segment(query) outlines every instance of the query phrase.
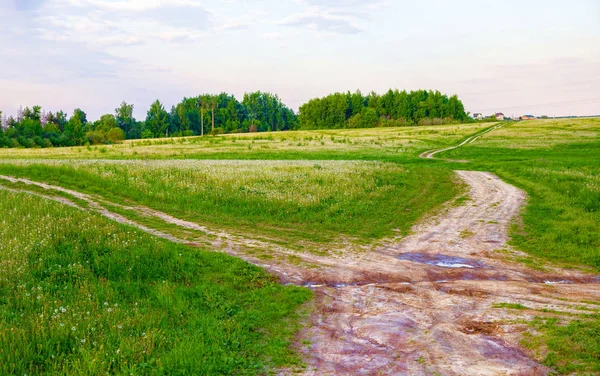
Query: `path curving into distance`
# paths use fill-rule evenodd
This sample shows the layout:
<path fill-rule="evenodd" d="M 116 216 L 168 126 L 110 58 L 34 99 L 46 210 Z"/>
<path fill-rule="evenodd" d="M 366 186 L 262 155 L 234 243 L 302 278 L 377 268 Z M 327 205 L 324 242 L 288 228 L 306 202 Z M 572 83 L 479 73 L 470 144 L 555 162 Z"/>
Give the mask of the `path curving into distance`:
<path fill-rule="evenodd" d="M 595 314 L 598 307 L 588 302 L 600 302 L 600 277 L 576 271 L 546 267 L 543 271 L 530 269 L 514 259 L 525 256 L 507 245 L 509 227 L 526 200 L 525 192 L 486 172 L 456 171 L 457 177 L 467 184 L 470 201 L 450 204 L 439 213 L 414 226 L 410 235 L 401 239 L 391 239 L 358 252 L 343 244 L 323 245 L 331 252 L 317 254 L 288 249 L 263 239 L 257 240 L 177 218 L 171 215 L 133 203 L 117 204 L 102 197 L 27 179 L 0 175 L 0 188 L 33 194 L 98 214 L 168 240 L 195 246 L 204 246 L 242 258 L 279 276 L 282 282 L 306 286 L 315 292 L 313 315 L 299 336 L 297 348 L 304 354 L 308 366 L 303 372 L 307 375 L 430 375 L 435 373 L 445 375 L 545 375 L 552 371 L 537 362 L 519 346 L 522 333 L 528 329 L 525 323 L 533 317 L 559 313 L 574 314 Z M 133 212 L 138 216 L 159 219 L 177 228 L 194 234 L 199 240 L 181 239 L 181 232 L 169 233 L 168 228 L 159 230 L 115 212 L 116 208 Z M 506 303 L 526 307 L 520 310 L 501 308 Z M 271 251 L 272 258 L 257 257 L 257 251 Z M 478 133 L 461 144 L 473 142 L 484 133 Z M 439 151 L 424 153 L 424 158 L 433 158 Z M 77 199 L 87 203 L 86 207 L 77 204 Z M 23 188 L 23 183 L 37 190 Z"/>
<path fill-rule="evenodd" d="M 497 125 L 475 134 L 469 137 L 458 145 L 453 146 L 441 149 L 435 149 L 424 152 L 420 154 L 420 158 L 427 159 L 438 159 L 434 156 L 443 152 L 456 149 L 465 145 L 470 144 L 478 140 L 482 136 L 505 126 L 508 123 L 501 123 Z"/>

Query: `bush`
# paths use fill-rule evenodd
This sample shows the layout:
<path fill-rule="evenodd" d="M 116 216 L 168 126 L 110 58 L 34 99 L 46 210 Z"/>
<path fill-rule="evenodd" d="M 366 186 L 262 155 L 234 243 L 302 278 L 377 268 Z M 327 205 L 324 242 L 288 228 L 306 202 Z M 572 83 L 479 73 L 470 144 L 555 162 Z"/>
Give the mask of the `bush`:
<path fill-rule="evenodd" d="M 35 141 L 31 138 L 27 138 L 23 144 L 26 148 L 33 148 L 38 147 L 38 146 Z"/>
<path fill-rule="evenodd" d="M 153 138 L 155 137 L 152 131 L 148 129 L 145 129 L 141 134 L 141 138 L 144 139 L 148 139 Z"/>
<path fill-rule="evenodd" d="M 106 132 L 95 130 L 97 131 L 91 131 L 86 133 L 86 138 L 89 143 L 93 145 L 100 144 L 105 144 L 107 141 L 107 137 L 105 133 Z"/>
<path fill-rule="evenodd" d="M 119 143 L 125 139 L 125 135 L 124 131 L 120 128 L 116 127 L 110 129 L 106 135 L 106 138 L 113 143 Z"/>

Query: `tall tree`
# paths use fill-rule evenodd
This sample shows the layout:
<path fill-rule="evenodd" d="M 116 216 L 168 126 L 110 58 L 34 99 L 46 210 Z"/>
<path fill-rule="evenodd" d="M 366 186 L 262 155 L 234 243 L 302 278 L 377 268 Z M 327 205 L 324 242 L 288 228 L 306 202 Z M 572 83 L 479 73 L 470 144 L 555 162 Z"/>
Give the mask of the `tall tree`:
<path fill-rule="evenodd" d="M 147 113 L 146 122 L 146 127 L 152 132 L 155 137 L 161 137 L 165 136 L 169 125 L 168 118 L 168 114 L 161 102 L 157 99 L 151 106 Z"/>
<path fill-rule="evenodd" d="M 136 129 L 134 128 L 135 124 L 135 120 L 133 114 L 134 104 L 127 104 L 124 100 L 119 107 L 115 109 L 115 119 L 116 117 L 118 127 L 123 130 L 127 138 L 135 138 Z"/>

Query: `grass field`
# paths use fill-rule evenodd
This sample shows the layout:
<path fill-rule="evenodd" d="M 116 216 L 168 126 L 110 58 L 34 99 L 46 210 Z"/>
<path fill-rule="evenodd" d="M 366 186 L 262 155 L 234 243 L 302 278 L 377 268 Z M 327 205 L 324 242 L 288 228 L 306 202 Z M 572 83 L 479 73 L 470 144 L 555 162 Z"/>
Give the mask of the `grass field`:
<path fill-rule="evenodd" d="M 234 231 L 238 233 L 269 235 L 283 241 L 307 240 L 321 242 L 330 242 L 342 236 L 367 242 L 393 235 L 399 230 L 405 234 L 412 224 L 425 213 L 455 196 L 459 188 L 453 181 L 452 173 L 448 169 L 377 162 L 343 161 L 206 161 L 192 160 L 178 161 L 168 160 L 146 161 L 104 161 L 98 160 L 76 161 L 55 160 L 48 162 L 36 160 L 17 160 L 7 163 L 0 161 L 0 174 L 28 177 L 108 197 L 119 202 L 131 200 L 188 220 Z"/>
<path fill-rule="evenodd" d="M 0 190 L 0 332 L 0 374 L 196 374 L 200 370 L 206 374 L 252 374 L 265 372 L 268 367 L 297 364 L 299 359 L 289 348 L 289 342 L 296 328 L 298 307 L 310 298 L 310 290 L 294 287 L 283 287 L 265 272 L 238 259 L 174 244 L 63 205 L 26 194 L 16 194 Z"/>
<path fill-rule="evenodd" d="M 535 258 L 567 267 L 590 267 L 600 272 L 600 119 L 564 119 L 513 123 L 480 137 L 476 142 L 436 156 L 442 158 L 471 161 L 467 163 L 417 158 L 422 151 L 454 145 L 493 124 L 453 125 L 449 126 L 293 132 L 127 142 L 120 145 L 100 147 L 0 150 L 0 174 L 47 182 L 106 198 L 116 204 L 138 203 L 187 220 L 246 236 L 261 236 L 293 248 L 309 242 L 327 250 L 330 244 L 352 242 L 367 244 L 407 232 L 416 221 L 464 192 L 451 170 L 487 170 L 528 192 L 528 202 L 512 231 L 512 245 Z M 217 373 L 239 372 L 258 373 L 266 367 L 298 363 L 298 357 L 286 347 L 297 324 L 297 308 L 311 296 L 305 289 L 279 287 L 267 274 L 241 261 L 166 242 L 95 216 L 37 198 L 0 191 L 0 254 L 3 297 L 0 303 L 2 326 L 0 358 L 5 359 L 3 373 L 62 373 L 70 366 L 91 374 L 105 372 L 144 374 L 144 368 L 175 374 L 206 367 Z M 545 362 L 562 372 L 598 370 L 598 359 L 569 345 L 569 337 L 592 338 L 598 329 L 598 321 L 573 321 L 562 330 L 542 319 L 533 323 L 541 336 L 529 342 L 530 347 L 543 346 L 554 349 Z M 567 367 L 574 362 L 585 365 L 574 369 Z M 218 343 L 207 342 L 211 338 L 226 338 Z M 25 346 L 24 338 L 36 339 Z M 0 185 L 16 187 L 1 180 Z"/>
<path fill-rule="evenodd" d="M 451 125 L 420 127 L 387 128 L 305 131 L 260 133 L 252 133 L 232 135 L 127 141 L 119 145 L 45 149 L 0 149 L 0 159 L 175 159 L 213 159 L 232 160 L 259 159 L 282 160 L 385 160 L 402 161 L 415 158 L 417 151 L 452 145 L 468 136 L 493 124 L 481 124 Z"/>

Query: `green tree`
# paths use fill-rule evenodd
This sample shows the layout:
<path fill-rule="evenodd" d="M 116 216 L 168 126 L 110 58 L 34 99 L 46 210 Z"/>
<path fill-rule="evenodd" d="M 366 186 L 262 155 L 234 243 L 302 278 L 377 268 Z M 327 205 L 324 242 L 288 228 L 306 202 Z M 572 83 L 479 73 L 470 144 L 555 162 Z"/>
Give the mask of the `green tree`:
<path fill-rule="evenodd" d="M 169 126 L 168 114 L 164 107 L 159 100 L 156 100 L 151 106 L 147 113 L 146 121 L 146 125 L 147 129 L 152 133 L 154 137 L 161 137 L 166 136 L 166 133 Z"/>
<path fill-rule="evenodd" d="M 113 128 L 118 127 L 117 121 L 114 115 L 112 114 L 105 114 L 100 117 L 100 119 L 95 122 L 95 130 L 105 132 L 105 133 L 112 129 Z"/>
<path fill-rule="evenodd" d="M 122 129 L 125 134 L 127 138 L 134 138 L 136 132 L 135 127 L 135 120 L 133 114 L 134 104 L 127 104 L 124 100 L 119 107 L 115 109 L 115 117 L 117 122 L 117 126 Z"/>
<path fill-rule="evenodd" d="M 75 109 L 73 114 L 67 123 L 63 134 L 67 146 L 82 145 L 84 141 L 84 126 L 87 122 L 86 115 L 81 109 Z"/>

